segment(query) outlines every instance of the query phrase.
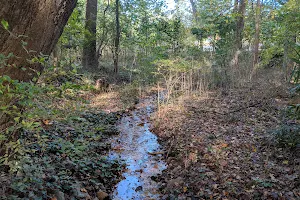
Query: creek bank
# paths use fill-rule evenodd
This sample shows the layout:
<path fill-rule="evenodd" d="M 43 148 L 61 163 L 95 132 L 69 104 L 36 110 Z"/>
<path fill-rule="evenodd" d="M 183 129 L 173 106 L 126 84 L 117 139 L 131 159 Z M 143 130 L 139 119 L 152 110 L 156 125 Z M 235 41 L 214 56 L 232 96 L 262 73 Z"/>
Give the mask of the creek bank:
<path fill-rule="evenodd" d="M 284 99 L 279 99 L 279 94 L 274 102 L 274 97 L 265 95 L 264 88 L 249 86 L 249 88 L 244 88 L 228 90 L 226 93 L 217 91 L 209 93 L 206 97 L 192 98 L 186 98 L 179 104 L 175 106 L 171 105 L 161 109 L 152 122 L 155 126 L 152 131 L 156 133 L 167 150 L 166 160 L 168 167 L 160 177 L 162 186 L 163 199 L 300 199 L 300 160 L 299 149 L 290 150 L 278 147 L 270 133 L 281 125 L 281 111 L 284 107 Z M 255 91 L 258 93 L 251 96 L 246 91 Z M 256 105 L 251 107 L 245 107 L 245 105 Z M 269 91 L 276 91 L 271 87 Z"/>

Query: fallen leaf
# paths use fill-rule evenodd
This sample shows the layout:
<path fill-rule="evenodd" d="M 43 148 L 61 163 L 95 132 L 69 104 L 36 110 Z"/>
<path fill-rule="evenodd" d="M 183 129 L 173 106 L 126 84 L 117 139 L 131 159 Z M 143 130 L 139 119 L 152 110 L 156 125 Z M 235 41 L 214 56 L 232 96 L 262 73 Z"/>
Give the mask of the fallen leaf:
<path fill-rule="evenodd" d="M 285 160 L 281 163 L 288 165 L 289 161 L 287 160 Z"/>
<path fill-rule="evenodd" d="M 42 123 L 45 125 L 52 125 L 54 123 L 52 121 L 48 120 L 42 120 Z"/>
<path fill-rule="evenodd" d="M 227 166 L 228 162 L 224 160 L 222 160 L 221 162 L 220 160 L 220 165 L 224 167 L 225 166 Z"/>
<path fill-rule="evenodd" d="M 273 176 L 275 175 L 270 173 L 269 175 L 270 177 L 273 182 L 277 182 L 278 180 Z"/>
<path fill-rule="evenodd" d="M 198 159 L 197 158 L 197 153 L 190 153 L 189 156 L 189 160 L 190 160 L 194 163 L 196 163 Z"/>
<path fill-rule="evenodd" d="M 187 192 L 188 188 L 187 187 L 183 187 L 183 191 L 184 193 Z"/>
<path fill-rule="evenodd" d="M 218 188 L 218 184 L 214 184 L 212 185 L 214 189 L 217 189 Z"/>
<path fill-rule="evenodd" d="M 84 193 L 87 193 L 87 190 L 85 188 L 81 188 L 80 191 Z"/>
<path fill-rule="evenodd" d="M 98 193 L 97 191 L 97 195 L 96 193 L 98 199 L 101 200 L 103 200 L 108 197 L 108 194 L 106 192 L 100 191 Z"/>
<path fill-rule="evenodd" d="M 226 143 L 224 143 L 220 145 L 222 146 L 220 147 L 224 148 L 228 147 L 228 144 Z"/>

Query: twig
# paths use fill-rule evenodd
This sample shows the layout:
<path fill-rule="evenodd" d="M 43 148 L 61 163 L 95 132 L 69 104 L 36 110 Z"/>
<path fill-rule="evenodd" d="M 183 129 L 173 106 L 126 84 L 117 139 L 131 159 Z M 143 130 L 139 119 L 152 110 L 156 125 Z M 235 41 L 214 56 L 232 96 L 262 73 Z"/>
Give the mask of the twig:
<path fill-rule="evenodd" d="M 166 152 L 162 151 L 160 152 L 149 152 L 147 153 L 154 156 L 155 155 L 165 154 L 164 153 Z"/>

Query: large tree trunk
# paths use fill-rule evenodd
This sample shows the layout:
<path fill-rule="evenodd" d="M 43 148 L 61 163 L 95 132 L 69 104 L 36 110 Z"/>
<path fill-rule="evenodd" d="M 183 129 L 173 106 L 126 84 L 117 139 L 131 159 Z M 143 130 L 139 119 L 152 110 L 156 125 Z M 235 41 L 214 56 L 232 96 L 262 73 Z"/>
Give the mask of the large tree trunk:
<path fill-rule="evenodd" d="M 120 4 L 119 0 L 116 0 L 116 8 L 115 13 L 116 17 L 115 21 L 116 19 L 116 32 L 114 44 L 114 71 L 117 76 L 119 69 L 118 63 L 119 57 L 119 51 L 120 35 L 120 25 L 119 12 L 119 8 Z"/>
<path fill-rule="evenodd" d="M 259 38 L 260 32 L 260 23 L 261 9 L 261 5 L 260 0 L 257 0 L 256 10 L 255 21 L 255 33 L 253 55 L 253 70 L 258 63 L 259 52 L 259 48 L 260 36 Z"/>
<path fill-rule="evenodd" d="M 0 53 L 6 55 L 12 52 L 15 56 L 9 59 L 7 63 L 12 65 L 13 64 L 17 67 L 7 66 L 0 66 L 0 75 L 7 75 L 14 79 L 25 81 L 30 81 L 40 73 L 43 69 L 41 65 L 36 63 L 34 64 L 29 64 L 27 60 L 40 54 L 49 55 L 55 46 L 62 32 L 64 27 L 76 4 L 76 0 L 0 0 L 0 20 L 5 19 L 8 23 L 10 33 L 0 26 Z M 25 47 L 27 51 L 22 47 L 22 40 L 28 44 Z M 26 68 L 26 71 L 22 71 L 22 67 Z"/>
<path fill-rule="evenodd" d="M 42 55 L 49 55 L 54 48 L 62 32 L 64 27 L 76 4 L 77 0 L 0 0 L 0 20 L 6 20 L 10 26 L 7 31 L 0 24 L 0 54 L 7 55 L 13 52 L 14 56 L 7 59 L 6 64 L 0 63 L 0 77 L 6 75 L 16 80 L 28 82 L 31 81 L 42 72 L 43 68 L 39 63 L 30 63 L 27 61 L 35 56 Z M 9 125 L 10 117 L 5 114 L 0 112 L 0 132 L 4 131 Z M 1 104 L 5 104 L 5 102 L 11 104 L 14 102 L 7 102 L 7 99 L 3 99 L 5 95 L 0 95 L 0 100 Z"/>
<path fill-rule="evenodd" d="M 86 23 L 85 28 L 87 32 L 85 35 L 85 40 L 83 48 L 83 60 L 82 58 L 83 69 L 89 72 L 96 72 L 97 70 L 98 64 L 98 60 L 96 46 L 96 31 L 97 11 L 97 0 L 87 0 L 86 9 Z"/>

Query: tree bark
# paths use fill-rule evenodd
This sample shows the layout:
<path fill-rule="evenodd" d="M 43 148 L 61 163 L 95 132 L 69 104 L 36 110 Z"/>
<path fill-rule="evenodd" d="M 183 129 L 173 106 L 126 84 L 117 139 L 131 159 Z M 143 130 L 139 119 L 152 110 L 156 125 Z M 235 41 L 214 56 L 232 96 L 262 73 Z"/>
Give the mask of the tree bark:
<path fill-rule="evenodd" d="M 107 5 L 103 12 L 102 21 L 103 19 L 102 28 L 102 33 L 100 37 L 100 41 L 98 46 L 97 55 L 97 59 L 98 61 L 101 57 L 104 49 L 107 44 L 108 40 L 107 39 L 108 32 L 108 28 L 106 24 L 106 13 L 108 10 L 110 6 L 110 0 L 107 0 Z"/>
<path fill-rule="evenodd" d="M 9 25 L 9 29 L 10 33 L 1 26 L 0 27 L 0 53 L 6 55 L 12 52 L 15 56 L 10 58 L 7 62 L 8 65 L 13 65 L 16 67 L 10 66 L 0 66 L 0 75 L 7 75 L 14 79 L 22 81 L 30 81 L 40 73 L 44 68 L 38 63 L 31 64 L 26 60 L 38 55 L 41 53 L 45 55 L 49 55 L 55 46 L 62 32 L 64 27 L 76 4 L 77 0 L 9 0 L 11 1 L 4 0 L 0 0 L 0 20 L 6 20 Z M 28 44 L 22 48 L 22 42 Z M 26 71 L 21 70 L 22 67 L 26 68 Z"/>
<path fill-rule="evenodd" d="M 247 0 L 240 0 L 239 4 L 238 13 L 236 28 L 236 49 L 238 49 L 238 50 L 242 48 L 243 31 L 244 29 L 244 19 L 246 8 Z"/>
<path fill-rule="evenodd" d="M 261 4 L 260 0 L 257 0 L 256 10 L 255 21 L 255 33 L 253 55 L 253 70 L 258 63 L 259 52 L 259 48 L 260 36 L 259 38 L 260 32 L 260 26 Z"/>
<path fill-rule="evenodd" d="M 118 62 L 119 58 L 119 51 L 120 35 L 120 25 L 119 12 L 119 8 L 120 4 L 119 0 L 116 0 L 115 16 L 116 24 L 116 32 L 114 44 L 114 71 L 115 75 L 117 75 L 119 70 Z"/>
<path fill-rule="evenodd" d="M 16 80 L 23 82 L 27 82 L 31 81 L 39 75 L 43 70 L 43 66 L 38 63 L 30 63 L 29 60 L 36 56 L 42 55 L 49 55 L 54 48 L 59 38 L 68 19 L 76 5 L 77 0 L 9 0 L 0 0 L 0 20 L 6 20 L 9 25 L 8 31 L 0 25 L 0 53 L 6 56 L 11 53 L 15 55 L 9 58 L 8 58 L 5 64 L 1 63 L 0 66 L 0 77 L 6 75 Z M 11 118 L 2 112 L 0 112 L 0 133 L 9 126 Z M 4 99 L 4 95 L 0 95 L 0 102 L 5 105 L 11 103 Z"/>
<path fill-rule="evenodd" d="M 238 13 L 236 24 L 236 32 L 235 47 L 235 51 L 233 59 L 233 65 L 236 69 L 238 67 L 239 57 L 240 52 L 241 54 L 242 44 L 243 35 L 244 25 L 244 19 L 246 8 L 247 0 L 240 0 L 238 6 Z"/>
<path fill-rule="evenodd" d="M 97 70 L 98 64 L 98 60 L 96 46 L 96 32 L 97 12 L 97 0 L 87 0 L 86 7 L 86 19 L 85 30 L 86 28 L 85 41 L 83 47 L 83 57 L 82 62 L 83 66 L 83 70 L 90 72 L 96 72 Z"/>

